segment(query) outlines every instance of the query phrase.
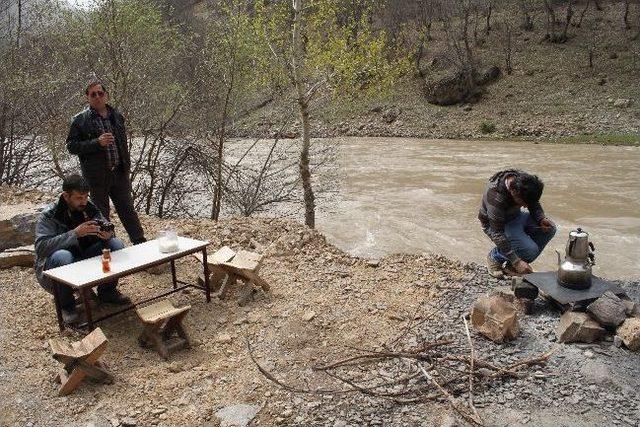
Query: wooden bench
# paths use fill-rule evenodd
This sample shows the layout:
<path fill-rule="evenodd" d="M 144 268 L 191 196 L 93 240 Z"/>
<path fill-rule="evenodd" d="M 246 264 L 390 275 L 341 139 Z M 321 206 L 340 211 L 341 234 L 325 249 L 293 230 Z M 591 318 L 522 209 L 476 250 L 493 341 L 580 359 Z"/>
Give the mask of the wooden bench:
<path fill-rule="evenodd" d="M 154 347 L 161 357 L 167 360 L 170 351 L 191 347 L 188 335 L 182 323 L 183 319 L 191 308 L 191 306 L 186 306 L 178 308 L 173 305 L 169 300 L 163 300 L 148 306 L 136 309 L 138 315 L 144 325 L 144 329 L 138 339 L 141 346 L 146 347 Z"/>
<path fill-rule="evenodd" d="M 259 274 L 263 256 L 260 254 L 242 250 L 237 253 L 227 246 L 224 246 L 217 251 L 212 255 L 208 257 L 209 276 L 209 282 L 213 289 L 217 291 L 217 295 L 222 299 L 226 298 L 232 286 L 236 284 L 239 280 L 243 282 L 245 286 L 240 299 L 240 304 L 244 304 L 251 296 L 254 290 L 254 285 L 262 289 L 266 292 L 270 292 L 270 286 Z M 198 253 L 193 255 L 203 264 L 203 259 L 202 254 Z"/>
<path fill-rule="evenodd" d="M 108 341 L 100 328 L 96 328 L 88 335 L 78 342 L 69 343 L 60 339 L 51 339 L 49 343 L 53 353 L 53 357 L 64 364 L 64 367 L 56 377 L 56 381 L 61 384 L 58 393 L 61 396 L 68 395 L 87 377 L 99 381 L 110 383 L 113 379 L 112 375 L 108 372 L 104 364 L 100 363 L 99 359 L 106 348 Z"/>

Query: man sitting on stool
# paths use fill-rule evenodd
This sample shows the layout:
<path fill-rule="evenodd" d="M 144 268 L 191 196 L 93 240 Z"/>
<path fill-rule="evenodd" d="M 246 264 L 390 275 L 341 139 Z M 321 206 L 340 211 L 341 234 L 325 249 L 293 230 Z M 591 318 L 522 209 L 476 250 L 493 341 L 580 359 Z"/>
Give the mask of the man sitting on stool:
<path fill-rule="evenodd" d="M 488 265 L 489 273 L 495 277 L 501 278 L 505 275 L 520 275 L 533 272 L 529 264 L 535 260 L 555 234 L 556 230 L 555 224 L 546 217 L 539 201 L 543 192 L 544 184 L 538 177 L 519 170 L 506 170 L 494 174 L 489 180 L 484 192 L 478 217 L 484 231 L 496 246 L 488 253 Z"/>
<path fill-rule="evenodd" d="M 57 203 L 47 206 L 38 219 L 35 231 L 35 250 L 36 254 L 35 269 L 38 282 L 46 291 L 53 293 L 53 282 L 41 274 L 45 270 L 65 265 L 101 254 L 103 249 L 114 251 L 124 248 L 124 243 L 114 236 L 114 231 L 101 231 L 100 223 L 108 223 L 100 211 L 89 200 L 89 186 L 85 179 L 79 175 L 71 175 L 64 180 L 62 194 Z M 68 323 L 74 323 L 79 320 L 72 288 L 63 284 L 57 284 L 60 304 L 62 309 L 63 320 Z M 98 286 L 98 298 L 100 302 L 122 305 L 130 304 L 131 300 L 116 289 L 117 281 Z"/>

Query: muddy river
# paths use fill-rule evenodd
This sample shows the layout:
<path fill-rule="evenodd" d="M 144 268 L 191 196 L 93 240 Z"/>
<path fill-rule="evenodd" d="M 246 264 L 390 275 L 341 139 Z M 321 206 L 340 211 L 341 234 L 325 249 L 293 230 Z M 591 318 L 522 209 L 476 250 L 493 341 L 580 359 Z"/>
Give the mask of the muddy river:
<path fill-rule="evenodd" d="M 519 168 L 538 174 L 545 183 L 542 205 L 548 216 L 558 224 L 559 231 L 540 258 L 532 265 L 536 271 L 555 269 L 557 263 L 554 248 L 563 251 L 569 230 L 580 227 L 589 232 L 596 247 L 596 274 L 608 278 L 640 278 L 640 147 L 607 147 L 592 145 L 564 145 L 509 142 L 444 141 L 396 138 L 348 138 L 340 141 L 338 159 L 341 178 L 337 197 L 319 207 L 317 226 L 337 246 L 355 255 L 374 258 L 396 252 L 434 252 L 465 261 L 484 262 L 491 243 L 481 230 L 477 218 L 478 207 L 485 182 L 495 171 L 505 168 Z"/>

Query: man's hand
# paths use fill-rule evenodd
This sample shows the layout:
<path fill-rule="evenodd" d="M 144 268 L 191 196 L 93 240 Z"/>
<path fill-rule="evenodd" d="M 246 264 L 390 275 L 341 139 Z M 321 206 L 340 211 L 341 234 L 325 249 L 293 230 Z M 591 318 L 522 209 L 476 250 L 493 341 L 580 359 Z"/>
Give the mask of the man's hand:
<path fill-rule="evenodd" d="M 540 225 L 541 229 L 545 232 L 550 232 L 555 226 L 555 224 L 549 219 L 545 217 L 540 221 Z"/>
<path fill-rule="evenodd" d="M 106 241 L 107 240 L 111 239 L 114 235 L 114 232 L 112 231 L 99 231 L 97 234 L 101 239 Z"/>
<path fill-rule="evenodd" d="M 106 147 L 109 145 L 114 143 L 115 141 L 114 137 L 112 133 L 102 133 L 98 139 L 98 141 L 101 147 Z"/>
<path fill-rule="evenodd" d="M 100 228 L 95 221 L 91 220 L 83 223 L 77 226 L 74 230 L 78 238 L 83 237 L 89 235 L 98 235 Z"/>
<path fill-rule="evenodd" d="M 526 262 L 522 260 L 518 260 L 514 266 L 513 266 L 515 270 L 518 274 L 525 274 L 532 273 L 533 271 L 529 264 Z"/>

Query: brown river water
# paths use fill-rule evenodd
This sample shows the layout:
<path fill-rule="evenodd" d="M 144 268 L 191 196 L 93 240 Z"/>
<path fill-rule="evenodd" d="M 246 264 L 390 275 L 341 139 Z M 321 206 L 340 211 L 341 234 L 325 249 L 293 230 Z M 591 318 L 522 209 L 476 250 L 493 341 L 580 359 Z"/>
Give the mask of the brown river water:
<path fill-rule="evenodd" d="M 338 141 L 338 171 L 341 178 L 338 196 L 318 209 L 317 228 L 325 234 L 332 243 L 353 255 L 374 258 L 397 252 L 418 253 L 427 252 L 439 253 L 455 259 L 483 263 L 492 243 L 482 232 L 476 216 L 485 182 L 496 171 L 506 168 L 519 168 L 539 175 L 546 182 L 541 205 L 558 226 L 558 232 L 539 259 L 532 264 L 536 271 L 554 270 L 557 265 L 556 248 L 563 253 L 568 233 L 578 226 L 589 232 L 596 249 L 595 274 L 612 279 L 640 278 L 640 185 L 638 177 L 640 168 L 640 147 L 607 147 L 595 145 L 568 145 L 522 142 L 451 141 L 396 138 L 345 138 Z"/>

